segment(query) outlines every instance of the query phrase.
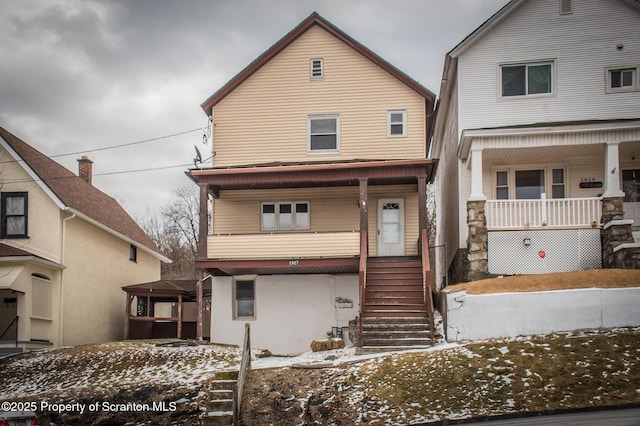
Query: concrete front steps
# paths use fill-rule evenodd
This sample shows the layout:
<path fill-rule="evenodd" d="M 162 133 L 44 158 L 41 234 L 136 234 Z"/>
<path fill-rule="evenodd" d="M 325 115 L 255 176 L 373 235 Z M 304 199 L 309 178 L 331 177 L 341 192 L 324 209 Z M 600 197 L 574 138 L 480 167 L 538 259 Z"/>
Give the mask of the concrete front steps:
<path fill-rule="evenodd" d="M 404 350 L 428 347 L 434 343 L 431 334 L 431 328 L 427 316 L 422 317 L 366 317 L 361 320 L 363 321 L 362 328 L 363 333 L 362 340 L 362 345 L 356 352 L 360 354 Z"/>
<path fill-rule="evenodd" d="M 237 371 L 216 372 L 215 379 L 210 383 L 209 398 L 207 405 L 207 410 L 203 418 L 203 425 L 212 426 L 227 426 L 233 424 L 233 391 L 237 383 L 238 373 Z"/>

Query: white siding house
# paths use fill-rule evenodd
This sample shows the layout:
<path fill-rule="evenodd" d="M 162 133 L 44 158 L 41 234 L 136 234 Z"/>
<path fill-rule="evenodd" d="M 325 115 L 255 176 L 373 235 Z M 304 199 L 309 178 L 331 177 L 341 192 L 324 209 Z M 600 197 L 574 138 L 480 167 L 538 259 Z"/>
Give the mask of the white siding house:
<path fill-rule="evenodd" d="M 437 260 L 439 282 L 449 273 L 455 281 L 464 281 L 494 274 L 538 273 L 604 267 L 638 267 L 632 232 L 632 223 L 640 225 L 638 188 L 640 181 L 640 2 L 600 0 L 512 0 L 446 55 L 431 157 L 441 159 L 436 179 L 439 196 L 439 220 L 438 245 L 447 245 L 448 253 Z"/>

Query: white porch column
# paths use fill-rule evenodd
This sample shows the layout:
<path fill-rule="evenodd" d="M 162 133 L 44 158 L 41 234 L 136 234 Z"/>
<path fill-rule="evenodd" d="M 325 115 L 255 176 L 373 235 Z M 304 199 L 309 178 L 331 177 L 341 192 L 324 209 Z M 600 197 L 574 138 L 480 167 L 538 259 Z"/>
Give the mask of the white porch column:
<path fill-rule="evenodd" d="M 483 193 L 483 175 L 482 152 L 482 148 L 472 148 L 470 154 L 471 178 L 471 192 L 469 197 L 469 201 L 483 201 L 488 198 Z"/>
<path fill-rule="evenodd" d="M 623 197 L 625 195 L 621 188 L 621 186 L 619 156 L 619 142 L 607 142 L 605 161 L 605 192 L 602 198 Z"/>

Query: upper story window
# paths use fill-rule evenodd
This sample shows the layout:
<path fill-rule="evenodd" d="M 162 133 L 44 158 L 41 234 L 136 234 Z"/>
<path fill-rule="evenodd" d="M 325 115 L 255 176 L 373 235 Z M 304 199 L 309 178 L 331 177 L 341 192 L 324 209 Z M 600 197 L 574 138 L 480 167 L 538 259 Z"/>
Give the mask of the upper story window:
<path fill-rule="evenodd" d="M 387 137 L 406 137 L 406 110 L 389 110 L 387 113 Z"/>
<path fill-rule="evenodd" d="M 7 192 L 1 194 L 0 201 L 0 208 L 2 213 L 1 220 L 1 234 L 2 238 L 26 238 L 28 235 L 28 194 L 25 192 Z"/>
<path fill-rule="evenodd" d="M 134 245 L 130 245 L 130 258 L 129 260 L 135 263 L 137 263 L 137 247 Z"/>
<path fill-rule="evenodd" d="M 607 70 L 607 93 L 611 93 L 635 91 L 638 91 L 638 69 L 634 67 L 630 67 L 628 68 L 611 68 Z"/>
<path fill-rule="evenodd" d="M 549 94 L 553 93 L 553 62 L 543 62 L 541 63 L 535 63 L 511 65 L 501 65 L 501 93 L 502 97 Z"/>
<path fill-rule="evenodd" d="M 560 0 L 560 14 L 562 15 L 571 14 L 573 11 L 572 4 L 572 0 Z"/>
<path fill-rule="evenodd" d="M 323 70 L 323 59 L 319 58 L 313 58 L 315 59 L 311 59 L 311 79 L 322 79 L 324 75 Z"/>
<path fill-rule="evenodd" d="M 340 122 L 338 114 L 327 114 L 323 115 L 312 115 L 308 116 L 308 153 L 335 153 L 339 152 L 339 132 Z"/>
<path fill-rule="evenodd" d="M 309 208 L 309 202 L 275 202 L 273 203 L 262 203 L 261 226 L 262 231 L 279 230 L 310 229 Z"/>

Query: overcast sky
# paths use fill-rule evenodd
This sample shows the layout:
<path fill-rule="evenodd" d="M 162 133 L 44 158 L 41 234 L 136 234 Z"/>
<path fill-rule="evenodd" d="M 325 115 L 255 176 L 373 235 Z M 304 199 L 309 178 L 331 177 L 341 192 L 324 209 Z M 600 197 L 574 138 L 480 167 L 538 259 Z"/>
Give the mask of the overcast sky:
<path fill-rule="evenodd" d="M 444 55 L 509 0 L 255 0 L 101 0 L 0 0 L 0 125 L 76 173 L 77 159 L 86 154 L 94 161 L 94 185 L 115 198 L 137 219 L 148 211 L 157 212 L 177 187 L 194 185 L 184 174 L 195 154 L 194 145 L 198 145 L 204 157 L 210 148 L 202 144 L 202 137 L 207 118 L 199 105 L 258 56 L 315 11 L 382 57 L 437 94 L 441 78 Z M 92 150 L 151 139 L 156 140 L 118 149 Z M 162 170 L 127 173 L 118 173 L 153 168 Z M 185 132 L 181 136 L 164 137 Z"/>

